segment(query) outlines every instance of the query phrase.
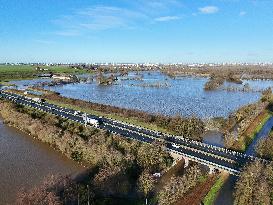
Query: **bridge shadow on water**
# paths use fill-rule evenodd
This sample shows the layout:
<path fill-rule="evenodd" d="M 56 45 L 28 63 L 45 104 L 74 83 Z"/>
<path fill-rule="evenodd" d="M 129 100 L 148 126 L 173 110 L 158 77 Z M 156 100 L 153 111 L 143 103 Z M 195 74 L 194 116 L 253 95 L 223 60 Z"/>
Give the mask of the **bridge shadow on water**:
<path fill-rule="evenodd" d="M 220 190 L 218 196 L 215 201 L 214 204 L 217 205 L 233 205 L 234 200 L 233 193 L 236 182 L 238 178 L 238 176 L 230 175 Z"/>

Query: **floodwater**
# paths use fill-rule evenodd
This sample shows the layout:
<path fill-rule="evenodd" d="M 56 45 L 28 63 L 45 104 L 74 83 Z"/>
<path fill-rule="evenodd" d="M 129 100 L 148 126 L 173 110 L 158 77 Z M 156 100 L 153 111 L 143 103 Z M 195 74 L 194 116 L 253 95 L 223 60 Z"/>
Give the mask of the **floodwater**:
<path fill-rule="evenodd" d="M 220 190 L 217 197 L 216 198 L 215 202 L 214 200 L 214 205 L 233 205 L 234 199 L 233 193 L 236 182 L 238 178 L 237 176 L 233 176 L 231 174 L 224 184 Z"/>
<path fill-rule="evenodd" d="M 220 147 L 224 147 L 224 143 L 223 134 L 221 132 L 217 131 L 209 131 L 207 132 L 206 132 L 202 138 L 203 138 L 203 142 L 207 144 L 208 144 Z"/>
<path fill-rule="evenodd" d="M 2 119 L 0 117 L 0 204 L 13 203 L 17 194 L 23 187 L 30 188 L 41 183 L 45 177 L 51 174 L 57 174 L 59 173 L 63 175 L 79 173 L 85 169 L 71 160 L 64 157 L 59 153 L 48 146 L 13 128 L 9 127 L 3 123 Z"/>
<path fill-rule="evenodd" d="M 27 89 L 28 87 L 36 85 L 40 83 L 48 83 L 52 81 L 52 79 L 46 78 L 38 78 L 38 79 L 22 80 L 17 80 L 8 82 L 11 84 L 14 84 L 16 89 L 21 90 Z"/>
<path fill-rule="evenodd" d="M 224 89 L 220 89 L 212 91 L 204 91 L 204 85 L 208 80 L 208 78 L 194 77 L 181 77 L 173 79 L 157 71 L 141 72 L 140 73 L 130 72 L 128 76 L 118 77 L 118 81 L 113 85 L 107 86 L 98 85 L 96 80 L 90 82 L 69 84 L 64 85 L 46 86 L 44 88 L 60 93 L 63 96 L 93 102 L 109 105 L 132 109 L 136 109 L 151 113 L 167 115 L 195 116 L 203 119 L 213 117 L 226 117 L 232 112 L 244 105 L 257 101 L 261 95 L 261 90 L 269 87 L 273 88 L 273 80 L 243 80 L 243 84 L 225 83 L 224 87 L 232 86 L 240 89 L 236 91 L 227 91 Z M 15 84 L 18 89 L 25 89 L 30 86 L 36 85 L 40 83 L 51 82 L 53 79 L 34 79 L 30 80 L 11 81 L 10 83 Z M 255 92 L 247 92 L 239 91 L 246 83 Z M 96 76 L 84 74 L 78 77 L 94 78 Z M 153 87 L 148 85 L 160 84 L 160 87 Z"/>
<path fill-rule="evenodd" d="M 257 101 L 260 96 L 260 92 L 243 92 L 239 91 L 233 92 L 229 92 L 224 90 L 206 91 L 203 89 L 204 85 L 208 80 L 207 78 L 188 77 L 184 77 L 177 79 L 172 79 L 158 72 L 142 72 L 143 80 L 132 79 L 140 74 L 129 73 L 129 76 L 123 77 L 118 77 L 118 81 L 113 85 L 107 86 L 97 85 L 96 80 L 89 83 L 67 84 L 44 88 L 58 92 L 63 96 L 93 102 L 132 109 L 136 109 L 152 113 L 158 113 L 166 115 L 196 116 L 201 118 L 220 117 L 227 117 L 229 113 L 233 112 L 242 106 Z M 163 87 L 143 87 L 143 85 L 155 84 L 160 83 Z M 249 81 L 250 86 L 256 86 L 256 81 Z M 270 84 L 267 80 L 260 83 L 266 82 L 266 86 Z M 132 78 L 128 80 L 123 79 L 127 77 Z M 269 81 L 273 84 L 273 81 Z"/>

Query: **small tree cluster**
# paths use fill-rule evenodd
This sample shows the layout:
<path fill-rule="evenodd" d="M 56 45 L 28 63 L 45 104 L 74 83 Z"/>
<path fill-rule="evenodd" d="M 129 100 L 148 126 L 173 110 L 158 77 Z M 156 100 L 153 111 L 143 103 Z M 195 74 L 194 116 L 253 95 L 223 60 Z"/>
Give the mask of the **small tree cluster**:
<path fill-rule="evenodd" d="M 272 132 L 265 138 L 260 140 L 256 149 L 257 154 L 261 157 L 264 158 L 265 158 L 269 160 L 273 160 L 273 132 Z"/>
<path fill-rule="evenodd" d="M 198 183 L 198 176 L 199 176 L 201 172 L 199 168 L 200 167 L 195 166 L 191 167 L 190 167 L 182 177 L 172 177 L 168 183 L 167 181 L 167 183 L 159 193 L 158 198 L 158 204 L 161 205 L 169 205 L 173 204 L 185 196 L 186 193 Z"/>
<path fill-rule="evenodd" d="M 236 184 L 234 196 L 235 198 L 234 205 L 247 205 L 251 204 L 254 205 L 269 205 L 273 203 L 273 164 L 265 165 L 259 162 L 255 162 L 245 167 L 245 168 L 241 174 L 239 179 Z"/>

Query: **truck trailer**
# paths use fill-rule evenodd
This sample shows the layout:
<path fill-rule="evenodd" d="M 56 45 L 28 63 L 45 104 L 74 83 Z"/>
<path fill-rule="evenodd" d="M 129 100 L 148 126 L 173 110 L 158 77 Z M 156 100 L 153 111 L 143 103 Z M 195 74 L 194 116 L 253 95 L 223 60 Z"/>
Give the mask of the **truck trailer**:
<path fill-rule="evenodd" d="M 44 99 L 36 98 L 32 98 L 32 100 L 38 103 L 44 103 L 46 101 Z"/>
<path fill-rule="evenodd" d="M 98 120 L 92 118 L 88 118 L 88 116 L 86 119 L 87 123 L 96 127 L 98 127 L 100 123 L 99 122 Z"/>

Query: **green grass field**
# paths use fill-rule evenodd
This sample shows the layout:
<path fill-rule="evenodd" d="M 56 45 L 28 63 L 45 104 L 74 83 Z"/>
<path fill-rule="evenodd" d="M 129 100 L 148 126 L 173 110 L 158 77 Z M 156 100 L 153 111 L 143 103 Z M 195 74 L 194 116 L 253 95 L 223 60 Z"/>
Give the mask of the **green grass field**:
<path fill-rule="evenodd" d="M 272 115 L 271 113 L 267 112 L 263 119 L 261 121 L 257 126 L 254 131 L 250 136 L 246 136 L 246 138 L 242 144 L 242 151 L 245 151 L 255 138 L 256 136 L 261 130 L 265 124 Z"/>
<path fill-rule="evenodd" d="M 39 71 L 35 70 L 36 66 L 26 65 L 0 65 L 0 82 L 14 80 L 26 79 L 30 79 L 34 78 L 36 74 L 43 73 L 47 73 L 51 72 L 56 73 L 76 74 L 80 74 L 87 73 L 88 71 L 80 69 L 75 69 L 65 66 L 41 66 L 39 67 L 49 69 L 46 71 Z"/>
<path fill-rule="evenodd" d="M 220 176 L 216 181 L 209 192 L 206 196 L 203 201 L 204 205 L 213 205 L 215 200 L 217 196 L 217 195 L 224 184 L 227 178 L 227 176 L 225 175 L 220 175 Z"/>

